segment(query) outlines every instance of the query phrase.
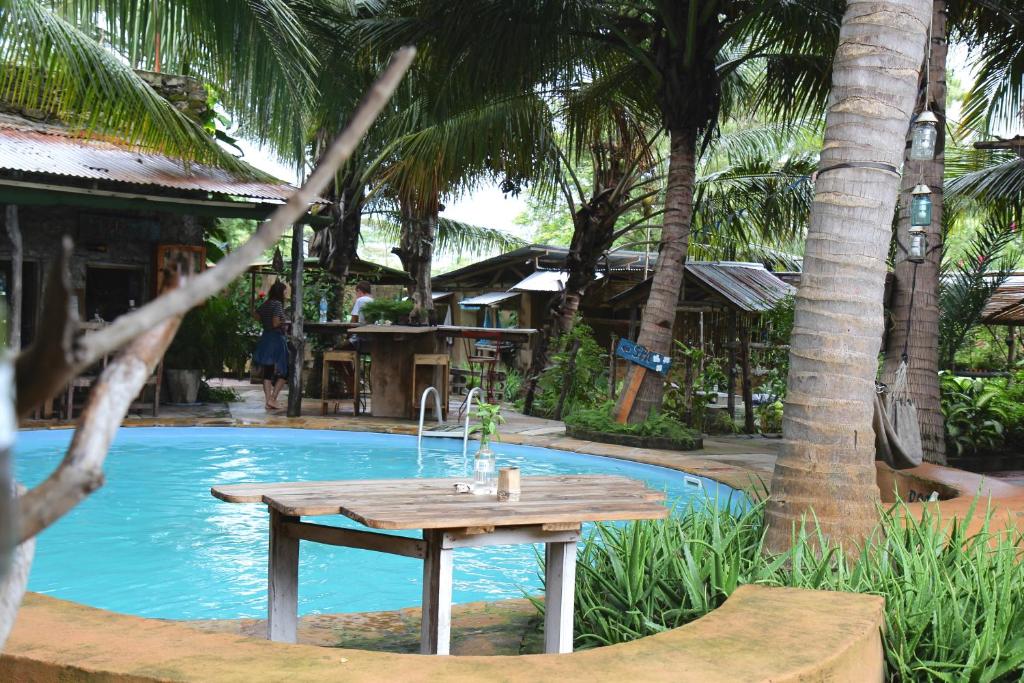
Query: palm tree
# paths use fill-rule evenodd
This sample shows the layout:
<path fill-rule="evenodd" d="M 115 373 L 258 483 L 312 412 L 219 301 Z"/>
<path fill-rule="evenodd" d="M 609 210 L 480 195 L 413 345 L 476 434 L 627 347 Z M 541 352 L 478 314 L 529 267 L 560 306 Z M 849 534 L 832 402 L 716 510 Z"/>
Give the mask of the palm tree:
<path fill-rule="evenodd" d="M 713 140 L 721 113 L 750 90 L 756 103 L 783 115 L 810 110 L 826 92 L 827 61 L 816 57 L 831 56 L 830 39 L 838 25 L 838 2 L 798 2 L 696 1 L 621 3 L 598 0 L 520 0 L 501 3 L 471 0 L 442 3 L 402 0 L 391 3 L 366 22 L 367 35 L 381 45 L 411 42 L 423 45 L 440 67 L 435 85 L 441 97 L 484 96 L 492 92 L 533 90 L 559 92 L 601 73 L 607 85 L 606 94 L 639 115 L 656 112 L 669 137 L 669 157 L 659 255 L 638 341 L 653 351 L 667 353 L 670 348 L 676 306 L 689 239 L 698 151 Z M 641 421 L 660 400 L 664 385 L 651 374 L 644 381 L 628 419 Z M 751 86 L 740 77 L 755 60 L 769 65 Z M 457 75 L 467 65 L 473 66 L 464 78 Z"/>
<path fill-rule="evenodd" d="M 876 526 L 879 495 L 875 481 L 873 415 L 874 384 L 883 323 L 882 302 L 892 216 L 896 203 L 906 130 L 914 108 L 917 80 L 924 53 L 926 29 L 931 18 L 931 0 L 850 0 L 844 17 L 833 72 L 823 149 L 817 177 L 801 280 L 797 295 L 783 427 L 785 441 L 775 467 L 766 517 L 768 527 L 766 545 L 771 552 L 785 550 L 792 540 L 793 526 L 813 513 L 825 536 L 852 551 Z M 872 18 L 881 16 L 889 17 L 882 23 Z"/>
<path fill-rule="evenodd" d="M 925 460 L 945 463 L 945 429 L 940 404 L 940 388 L 938 375 L 940 324 L 940 285 L 945 197 L 951 188 L 943 193 L 946 161 L 946 120 L 945 113 L 947 36 L 952 33 L 968 44 L 980 57 L 979 75 L 966 100 L 961 132 L 980 127 L 989 130 L 996 126 L 1019 120 L 1024 68 L 1024 26 L 1011 5 L 1001 0 L 978 2 L 934 0 L 930 49 L 921 80 L 917 111 L 930 110 L 939 120 L 936 154 L 933 160 L 912 160 L 907 152 L 896 235 L 898 244 L 909 244 L 909 210 L 912 188 L 921 182 L 932 189 L 932 222 L 926 230 L 929 250 L 924 262 L 919 264 L 909 261 L 905 248 L 897 249 L 893 283 L 892 326 L 888 334 L 883 375 L 890 382 L 902 362 L 907 361 L 908 390 L 916 406 Z M 993 169 L 1002 173 L 1008 168 Z"/>

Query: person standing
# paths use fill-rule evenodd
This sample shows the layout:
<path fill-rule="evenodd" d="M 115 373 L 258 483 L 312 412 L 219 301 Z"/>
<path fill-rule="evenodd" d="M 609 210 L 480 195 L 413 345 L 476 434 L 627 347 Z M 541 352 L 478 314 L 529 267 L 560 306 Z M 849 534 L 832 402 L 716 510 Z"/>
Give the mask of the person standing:
<path fill-rule="evenodd" d="M 278 410 L 277 398 L 287 381 L 288 371 L 288 349 L 285 331 L 287 323 L 284 306 L 286 288 L 284 283 L 277 281 L 270 288 L 267 300 L 260 305 L 255 314 L 261 324 L 263 331 L 253 355 L 253 363 L 262 367 L 266 410 Z"/>
<path fill-rule="evenodd" d="M 363 310 L 364 306 L 374 300 L 371 294 L 371 284 L 365 280 L 357 283 L 355 290 L 356 298 L 350 313 L 350 323 L 366 324 L 366 319 Z M 361 352 L 360 341 L 357 335 L 351 335 L 349 340 L 352 345 L 357 351 Z"/>

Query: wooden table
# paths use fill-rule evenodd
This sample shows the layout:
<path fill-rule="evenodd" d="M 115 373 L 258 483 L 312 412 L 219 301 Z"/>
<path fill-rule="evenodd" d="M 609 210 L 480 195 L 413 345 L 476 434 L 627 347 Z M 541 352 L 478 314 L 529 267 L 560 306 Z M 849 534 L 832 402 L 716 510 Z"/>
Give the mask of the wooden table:
<path fill-rule="evenodd" d="M 212 487 L 211 495 L 230 503 L 266 503 L 270 513 L 268 588 L 268 639 L 292 643 L 296 641 L 299 544 L 301 540 L 407 556 L 423 560 L 421 652 L 425 654 L 449 654 L 453 553 L 456 548 L 527 543 L 545 543 L 545 653 L 572 652 L 576 548 L 582 521 L 660 519 L 668 516 L 664 493 L 651 490 L 643 482 L 619 476 L 599 475 L 524 476 L 520 502 L 498 502 L 495 497 L 455 493 L 454 484 L 460 479 L 404 479 L 240 484 Z M 300 517 L 342 514 L 374 529 L 389 530 L 422 529 L 422 539 L 303 522 Z"/>

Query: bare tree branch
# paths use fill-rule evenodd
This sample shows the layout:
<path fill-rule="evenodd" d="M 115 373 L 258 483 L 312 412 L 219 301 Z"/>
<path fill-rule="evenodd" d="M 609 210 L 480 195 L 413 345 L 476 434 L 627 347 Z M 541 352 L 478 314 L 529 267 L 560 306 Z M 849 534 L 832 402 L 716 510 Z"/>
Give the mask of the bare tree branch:
<path fill-rule="evenodd" d="M 37 335 L 32 345 L 17 356 L 15 367 L 17 417 L 25 417 L 38 405 L 56 394 L 71 378 L 70 361 L 75 335 L 79 328 L 77 311 L 70 308 L 70 280 L 69 265 L 73 247 L 70 238 L 65 237 L 48 275 L 43 306 L 38 329 L 45 332 Z"/>
<path fill-rule="evenodd" d="M 30 539 L 62 516 L 104 483 L 102 466 L 115 433 L 133 401 L 158 364 L 181 322 L 181 314 L 159 322 L 156 326 L 138 336 L 108 365 L 92 388 L 68 450 L 60 465 L 40 484 L 18 499 L 19 543 Z"/>
<path fill-rule="evenodd" d="M 14 550 L 11 566 L 5 577 L 0 582 L 0 649 L 1 651 L 14 624 L 16 614 L 20 606 L 27 587 L 28 579 L 35 552 L 36 539 L 32 538 L 18 546 Z"/>

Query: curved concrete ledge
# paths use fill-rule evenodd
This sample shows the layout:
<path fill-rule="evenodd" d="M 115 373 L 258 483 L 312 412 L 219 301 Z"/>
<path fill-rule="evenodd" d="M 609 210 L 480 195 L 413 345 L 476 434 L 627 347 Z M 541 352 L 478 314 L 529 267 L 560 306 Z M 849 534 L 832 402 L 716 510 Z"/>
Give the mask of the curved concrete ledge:
<path fill-rule="evenodd" d="M 46 683 L 71 680 L 135 683 L 158 681 L 346 681 L 615 680 L 728 682 L 745 681 L 796 681 L 865 682 L 882 680 L 883 599 L 877 596 L 743 585 L 723 606 L 704 618 L 683 627 L 633 642 L 566 655 L 528 655 L 516 657 L 431 657 L 281 644 L 252 638 L 199 632 L 182 624 L 121 615 L 34 594 L 27 596 L 0 663 L 0 680 Z"/>

